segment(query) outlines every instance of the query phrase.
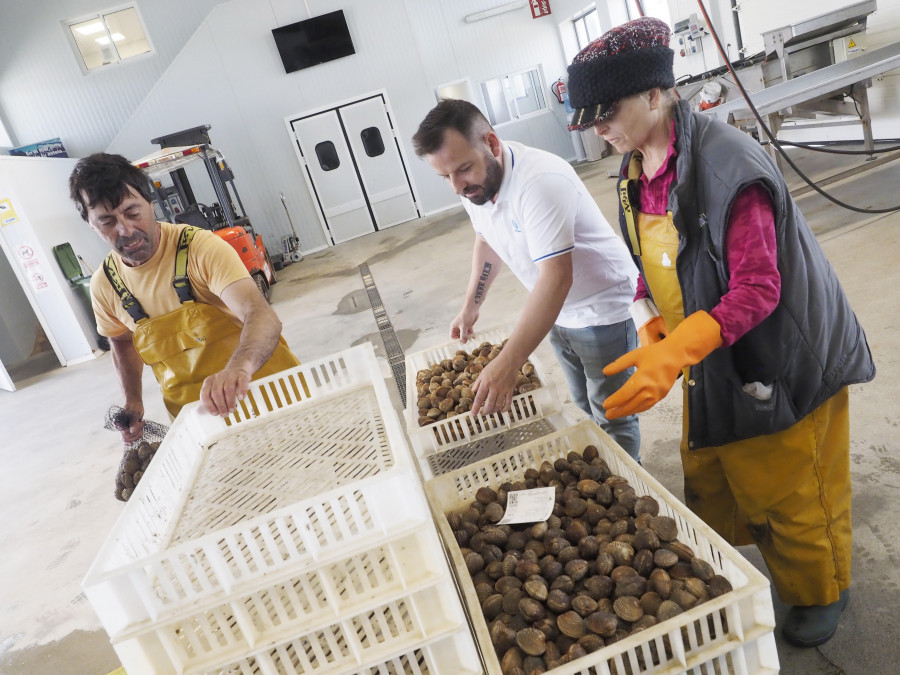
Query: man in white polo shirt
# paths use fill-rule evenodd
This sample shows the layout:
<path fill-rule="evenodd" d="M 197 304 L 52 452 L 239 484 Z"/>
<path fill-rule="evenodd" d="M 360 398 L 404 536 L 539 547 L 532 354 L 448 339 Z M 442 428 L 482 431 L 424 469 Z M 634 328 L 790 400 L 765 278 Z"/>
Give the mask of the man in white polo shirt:
<path fill-rule="evenodd" d="M 428 113 L 413 138 L 414 148 L 460 196 L 476 232 L 471 274 L 463 306 L 451 324 L 451 338 L 466 341 L 471 335 L 487 292 L 504 262 L 530 292 L 520 319 L 502 352 L 481 372 L 475 384 L 472 411 L 487 414 L 509 409 L 517 371 L 547 334 L 564 371 L 574 401 L 635 459 L 639 460 L 640 434 L 636 415 L 607 421 L 602 402 L 626 382 L 631 371 L 605 377 L 602 368 L 638 345 L 638 336 L 629 311 L 634 297 L 637 270 L 623 242 L 615 234 L 577 174 L 565 160 L 553 154 L 517 143 L 501 141 L 479 108 L 464 100 L 444 100 Z"/>

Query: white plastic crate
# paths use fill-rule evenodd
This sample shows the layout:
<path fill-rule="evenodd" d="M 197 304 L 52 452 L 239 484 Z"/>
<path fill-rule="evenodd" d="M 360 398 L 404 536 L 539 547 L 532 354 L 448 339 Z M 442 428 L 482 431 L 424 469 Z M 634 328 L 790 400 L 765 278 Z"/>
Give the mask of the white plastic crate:
<path fill-rule="evenodd" d="M 128 672 L 162 673 L 243 672 L 235 669 L 239 663 L 250 672 L 285 673 L 357 672 L 364 664 L 382 662 L 388 653 L 403 653 L 456 632 L 458 667 L 465 673 L 481 673 L 478 655 L 434 528 L 424 527 L 404 537 L 310 571 L 304 571 L 282 583 L 268 585 L 255 593 L 226 601 L 167 624 L 153 626 L 112 642 Z"/>
<path fill-rule="evenodd" d="M 470 351 L 481 342 L 500 343 L 509 336 L 511 329 L 494 329 L 479 333 L 464 344 L 457 341 L 451 341 L 435 347 L 417 352 L 407 353 L 405 361 L 407 402 L 405 412 L 407 431 L 414 452 L 421 466 L 428 466 L 421 460 L 437 453 L 444 453 L 455 448 L 474 445 L 490 437 L 550 416 L 562 410 L 553 387 L 539 358 L 534 353 L 529 357 L 542 386 L 532 391 L 514 396 L 510 410 L 506 412 L 474 416 L 470 411 L 420 428 L 418 424 L 418 413 L 415 381 L 417 372 L 430 367 L 444 359 L 452 358 L 459 349 Z"/>
<path fill-rule="evenodd" d="M 775 623 L 769 580 L 635 462 L 592 421 L 583 421 L 569 428 L 428 481 L 425 490 L 434 513 L 444 515 L 474 502 L 476 490 L 485 485 L 496 489 L 503 482 L 522 479 L 527 468 L 538 468 L 544 460 L 552 462 L 572 451 L 582 452 L 587 445 L 594 445 L 614 473 L 625 477 L 638 494 L 652 495 L 659 503 L 661 515 L 671 516 L 678 523 L 679 539 L 693 548 L 696 556 L 708 562 L 731 582 L 733 591 L 705 602 L 673 618 L 646 629 L 550 672 L 554 675 L 635 675 L 643 673 L 749 674 L 778 673 L 778 659 L 773 636 Z M 475 590 L 458 546 L 445 517 L 437 517 L 439 531 L 451 558 L 489 675 L 500 675 L 501 670 Z"/>
<path fill-rule="evenodd" d="M 342 635 L 336 644 L 347 645 L 355 660 L 350 670 L 402 654 L 465 627 L 464 615 L 403 435 L 371 346 L 366 344 L 252 383 L 250 392 L 238 411 L 226 419 L 201 414 L 197 403 L 182 409 L 86 576 L 82 586 L 129 673 L 218 671 L 252 657 L 273 664 L 275 646 L 304 642 L 316 654 L 316 668 L 296 672 L 335 672 L 329 635 Z M 245 672 L 295 672 L 270 665 Z M 410 609 L 423 603 L 424 596 L 433 614 Z M 478 656 L 468 631 L 471 653 Z"/>
<path fill-rule="evenodd" d="M 440 452 L 415 456 L 425 480 L 459 469 L 486 458 L 542 437 L 571 425 L 571 422 L 564 413 L 554 413 L 547 417 L 541 417 L 465 444 L 458 444 Z"/>

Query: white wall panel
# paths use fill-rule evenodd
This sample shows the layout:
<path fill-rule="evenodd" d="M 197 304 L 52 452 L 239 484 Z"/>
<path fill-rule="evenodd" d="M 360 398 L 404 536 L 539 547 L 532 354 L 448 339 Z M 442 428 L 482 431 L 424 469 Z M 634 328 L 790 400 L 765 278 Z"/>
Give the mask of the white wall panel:
<path fill-rule="evenodd" d="M 409 140 L 423 117 L 436 101 L 432 90 L 441 83 L 469 76 L 477 87 L 480 80 L 541 64 L 552 82 L 565 68 L 556 21 L 549 18 L 533 20 L 527 6 L 514 13 L 470 25 L 463 16 L 497 3 L 471 1 L 450 3 L 431 0 L 308 0 L 311 16 L 342 8 L 347 18 L 357 54 L 290 74 L 285 74 L 270 29 L 308 17 L 302 4 L 280 0 L 233 0 L 215 8 L 112 143 L 109 150 L 135 157 L 151 151 L 150 137 L 204 123 L 210 124 L 213 143 L 225 154 L 237 175 L 236 183 L 249 214 L 270 247 L 291 231 L 279 197 L 284 193 L 305 252 L 326 244 L 283 122 L 283 118 L 334 105 L 383 89 L 387 93 L 402 150 L 421 208 L 427 213 L 456 203 L 457 199 L 413 151 Z M 574 153 L 560 105 L 554 114 L 520 122 L 506 129 L 512 137 L 527 137 L 535 144 L 570 158 Z M 202 81 L 206 102 L 190 88 Z"/>
<path fill-rule="evenodd" d="M 61 138 L 70 156 L 82 156 L 104 149 L 130 117 L 203 18 L 220 0 L 138 0 L 138 6 L 156 53 L 151 55 L 82 74 L 61 22 L 118 6 L 122 2 L 89 0 L 0 0 L 0 108 L 14 143 L 24 145 L 54 137 Z"/>

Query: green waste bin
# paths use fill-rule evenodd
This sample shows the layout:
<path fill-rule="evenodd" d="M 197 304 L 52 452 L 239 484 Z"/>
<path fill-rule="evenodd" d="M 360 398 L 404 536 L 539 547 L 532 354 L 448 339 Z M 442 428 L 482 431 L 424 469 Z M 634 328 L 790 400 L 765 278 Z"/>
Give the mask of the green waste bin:
<path fill-rule="evenodd" d="M 66 242 L 53 247 L 52 251 L 63 273 L 82 305 L 93 328 L 93 332 L 98 346 L 106 352 L 109 348 L 108 339 L 97 332 L 91 300 L 90 287 L 90 276 L 83 273 L 82 267 L 70 243 Z"/>

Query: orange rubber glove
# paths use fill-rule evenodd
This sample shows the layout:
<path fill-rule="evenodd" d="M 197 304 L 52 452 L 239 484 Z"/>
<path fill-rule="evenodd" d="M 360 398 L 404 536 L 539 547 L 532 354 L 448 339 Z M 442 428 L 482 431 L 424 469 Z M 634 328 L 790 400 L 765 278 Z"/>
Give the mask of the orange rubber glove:
<path fill-rule="evenodd" d="M 612 375 L 635 365 L 637 369 L 621 388 L 603 402 L 607 418 L 612 419 L 626 416 L 647 410 L 654 405 L 668 393 L 683 368 L 698 363 L 722 344 L 720 325 L 706 312 L 701 310 L 690 315 L 669 335 L 659 342 L 630 351 L 602 369 L 605 375 Z"/>
<path fill-rule="evenodd" d="M 657 307 L 651 298 L 642 298 L 631 305 L 630 312 L 636 326 L 641 346 L 645 347 L 660 341 L 669 334 L 664 320 L 660 315 Z"/>

